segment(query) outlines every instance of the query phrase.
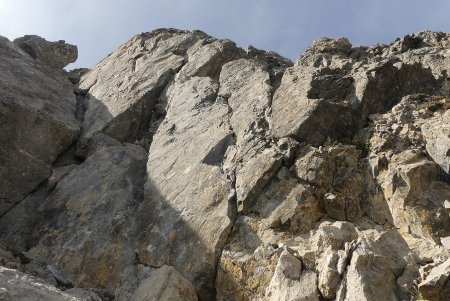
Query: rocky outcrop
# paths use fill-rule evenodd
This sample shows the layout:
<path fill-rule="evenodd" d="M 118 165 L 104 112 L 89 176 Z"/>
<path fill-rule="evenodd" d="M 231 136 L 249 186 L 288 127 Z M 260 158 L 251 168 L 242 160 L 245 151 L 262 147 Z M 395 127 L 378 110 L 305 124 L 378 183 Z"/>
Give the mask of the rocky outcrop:
<path fill-rule="evenodd" d="M 15 44 L 6 39 L 0 36 L 0 182 L 0 217 L 31 192 L 51 174 L 51 165 L 60 154 L 76 140 L 79 130 L 79 123 L 75 117 L 75 105 L 76 101 L 72 85 L 68 80 L 64 70 L 52 67 L 45 62 L 36 61 Z M 39 38 L 39 44 L 43 47 L 53 47 L 51 43 Z M 44 48 L 40 53 L 52 56 Z"/>
<path fill-rule="evenodd" d="M 0 100 L 1 184 L 0 239 L 6 251 L 0 250 L 0 261 L 7 277 L 22 280 L 6 290 L 10 297 L 35 290 L 26 275 L 38 276 L 48 289 L 41 298 L 93 298 L 121 300 L 346 300 L 411 300 L 423 298 L 433 301 L 448 299 L 450 219 L 449 132 L 449 34 L 422 32 L 404 37 L 388 45 L 354 48 L 346 38 L 316 40 L 294 64 L 277 54 L 250 47 L 242 50 L 229 40 L 219 40 L 199 31 L 161 29 L 135 36 L 91 69 L 77 69 L 67 73 L 59 68 L 75 59 L 75 48 L 61 42 L 51 43 L 31 35 L 12 42 L 1 39 Z M 29 85 L 19 85 L 25 79 Z"/>
<path fill-rule="evenodd" d="M 76 46 L 70 44 L 66 44 L 65 41 L 61 40 L 57 42 L 49 42 L 42 38 L 38 36 L 34 35 L 27 35 L 20 38 L 15 39 L 13 43 L 19 47 L 31 57 L 43 63 L 51 66 L 57 68 L 64 68 L 69 64 L 75 62 L 78 56 L 78 51 Z"/>
<path fill-rule="evenodd" d="M 316 145 L 321 145 L 328 137 L 339 140 L 349 138 L 356 134 L 355 130 L 362 127 L 370 114 L 382 112 L 389 109 L 405 95 L 420 92 L 431 92 L 442 88 L 447 76 L 442 75 L 435 77 L 430 67 L 421 62 L 410 59 L 404 61 L 401 56 L 386 55 L 387 50 L 381 51 L 377 49 L 352 48 L 348 40 L 342 38 L 337 40 L 323 39 L 317 40 L 298 60 L 295 66 L 287 70 L 282 82 L 273 99 L 273 130 L 276 137 L 289 136 Z"/>

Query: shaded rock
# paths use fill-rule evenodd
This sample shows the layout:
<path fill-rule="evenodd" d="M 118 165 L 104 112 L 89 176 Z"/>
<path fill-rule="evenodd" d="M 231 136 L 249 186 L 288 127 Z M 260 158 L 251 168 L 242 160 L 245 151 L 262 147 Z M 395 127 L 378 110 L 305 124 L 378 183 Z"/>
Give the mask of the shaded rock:
<path fill-rule="evenodd" d="M 248 46 L 245 50 L 249 56 L 257 60 L 265 62 L 268 66 L 270 71 L 270 81 L 273 88 L 276 89 L 278 88 L 281 82 L 282 77 L 286 68 L 291 67 L 293 65 L 292 61 L 287 58 L 285 58 L 274 52 L 270 51 L 266 51 L 258 49 L 252 46 Z"/>
<path fill-rule="evenodd" d="M 230 126 L 235 136 L 234 146 L 230 149 L 224 167 L 225 171 L 234 173 L 236 178 L 236 194 L 239 212 L 248 212 L 255 200 L 279 169 L 282 162 L 282 157 L 276 145 L 272 140 L 266 115 L 270 107 L 272 88 L 270 84 L 270 75 L 269 66 L 264 62 L 245 59 L 240 59 L 224 65 L 220 74 L 220 81 L 219 98 L 225 99 L 230 109 Z M 242 99 L 249 99 L 243 103 Z"/>
<path fill-rule="evenodd" d="M 218 83 L 213 78 L 206 77 L 193 77 L 187 81 L 175 81 L 174 85 L 169 89 L 167 114 L 153 138 L 153 142 L 150 148 L 147 169 L 147 180 L 145 186 L 145 200 L 140 207 L 136 219 L 138 235 L 136 246 L 141 262 L 151 266 L 172 265 L 196 287 L 200 299 L 205 300 L 212 298 L 214 276 L 216 264 L 234 219 L 233 205 L 234 200 L 234 190 L 219 164 L 210 165 L 202 163 L 214 147 L 221 145 L 222 141 L 230 135 L 228 120 L 228 106 L 220 101 L 214 102 L 218 89 Z"/>
<path fill-rule="evenodd" d="M 236 222 L 227 244 L 224 248 L 222 252 L 218 267 L 216 282 L 217 300 L 250 300 L 263 297 L 272 277 L 274 271 L 281 251 L 270 244 L 263 244 L 262 238 L 258 234 L 258 222 L 255 218 L 242 216 Z"/>
<path fill-rule="evenodd" d="M 56 280 L 58 284 L 64 287 L 68 287 L 72 286 L 72 284 L 64 275 L 60 270 L 55 267 L 51 265 L 47 265 L 47 268 Z"/>
<path fill-rule="evenodd" d="M 71 164 L 71 165 L 54 168 L 53 168 L 51 176 L 48 179 L 47 185 L 47 189 L 50 190 L 54 188 L 57 184 L 60 181 L 68 174 L 78 165 L 75 164 Z"/>
<path fill-rule="evenodd" d="M 91 155 L 85 162 L 74 169 L 60 181 L 54 189 L 41 203 L 37 209 L 38 219 L 33 235 L 37 243 L 29 252 L 32 257 L 58 267 L 66 275 L 70 275 L 70 279 L 74 284 L 90 287 L 103 286 L 118 298 L 128 299 L 136 283 L 134 238 L 132 226 L 134 222 L 131 218 L 143 196 L 142 188 L 145 180 L 145 165 L 148 155 L 142 147 L 131 145 L 104 148 Z"/>
<path fill-rule="evenodd" d="M 150 276 L 142 281 L 137 289 L 131 297 L 131 301 L 153 300 L 166 301 L 198 301 L 194 287 L 181 275 L 172 267 L 166 265 L 151 272 Z"/>
<path fill-rule="evenodd" d="M 419 285 L 419 290 L 423 297 L 431 301 L 440 300 L 446 300 L 450 298 L 450 259 L 441 264 L 433 268 L 428 275 Z"/>
<path fill-rule="evenodd" d="M 51 175 L 51 164 L 61 152 L 73 143 L 79 133 L 79 123 L 75 118 L 75 97 L 72 84 L 68 81 L 65 71 L 41 64 L 28 57 L 23 51 L 5 38 L 1 37 L 0 42 L 0 152 L 0 216 L 9 210 L 19 202 L 42 182 Z"/>
<path fill-rule="evenodd" d="M 368 116 L 373 113 L 383 112 L 389 109 L 400 100 L 402 96 L 415 92 L 425 92 L 440 89 L 442 82 L 442 78 L 436 79 L 431 70 L 420 62 L 396 59 L 371 59 L 366 56 L 366 60 L 359 61 L 349 58 L 350 45 L 346 39 L 335 40 L 323 39 L 312 45 L 303 57 L 299 58 L 297 65 L 286 70 L 279 88 L 274 95 L 272 110 L 274 136 L 279 138 L 288 136 L 315 145 L 320 145 L 329 137 L 334 140 L 342 140 L 353 136 L 366 122 Z"/>
<path fill-rule="evenodd" d="M 120 141 L 135 141 L 147 127 L 152 112 L 158 100 L 159 95 L 173 76 L 184 64 L 186 51 L 206 35 L 192 34 L 186 31 L 170 30 L 161 30 L 156 32 L 138 35 L 120 47 L 113 53 L 94 67 L 87 73 L 81 77 L 80 88 L 89 91 L 87 103 L 87 108 L 82 128 L 81 143 L 82 148 L 95 132 L 101 131 Z"/>
<path fill-rule="evenodd" d="M 324 216 L 324 212 L 320 206 L 319 201 L 311 192 L 308 187 L 302 184 L 296 179 L 289 172 L 282 169 L 278 174 L 277 179 L 274 179 L 257 200 L 255 205 L 252 210 L 259 213 L 262 218 L 264 218 L 264 223 L 271 228 L 278 228 L 295 233 L 299 232 L 303 233 L 307 232 L 313 228 L 314 223 Z"/>
<path fill-rule="evenodd" d="M 79 298 L 127 300 L 155 299 L 202 300 L 410 300 L 418 282 L 420 292 L 438 300 L 447 297 L 447 241 L 450 236 L 447 119 L 450 97 L 448 34 L 423 32 L 407 36 L 388 45 L 352 47 L 347 38 L 316 40 L 294 65 L 277 54 L 250 47 L 243 51 L 231 41 L 215 39 L 202 32 L 162 29 L 135 36 L 89 71 L 81 68 L 68 74 L 30 56 L 32 48 L 0 39 L 0 66 L 6 66 L 0 74 L 0 122 L 2 126 L 0 156 L 0 210 L 0 264 L 40 278 L 55 286 L 83 285 L 92 289 L 71 289 L 64 293 Z"/>
<path fill-rule="evenodd" d="M 374 198 L 377 196 L 378 192 L 376 183 L 370 174 L 368 164 L 364 161 L 360 159 L 360 153 L 354 146 L 345 145 L 331 146 L 318 149 L 312 147 L 306 149 L 304 154 L 300 155 L 295 164 L 295 170 L 299 178 L 313 185 L 315 193 L 322 199 L 324 208 L 330 217 L 339 220 L 357 221 L 367 210 L 371 210 L 371 216 L 376 216 L 375 221 L 383 223 L 385 219 L 383 210 L 386 209 L 374 203 Z"/>
<path fill-rule="evenodd" d="M 373 156 L 384 158 L 384 164 L 378 171 L 377 180 L 382 188 L 385 198 L 390 209 L 390 215 L 386 215 L 392 224 L 404 232 L 410 232 L 416 235 L 439 242 L 439 237 L 448 236 L 449 226 L 450 221 L 444 207 L 445 200 L 449 198 L 450 187 L 444 172 L 437 163 L 442 162 L 437 159 L 436 163 L 427 158 L 427 143 L 425 139 L 428 124 L 432 124 L 433 120 L 437 120 L 445 111 L 441 109 L 433 113 L 429 108 L 437 103 L 441 103 L 442 97 L 435 97 L 427 95 L 412 95 L 405 98 L 388 113 L 381 115 L 373 116 L 373 134 L 370 140 Z M 442 145 L 445 145 L 445 139 L 441 137 Z M 439 133 L 438 128 L 435 133 Z"/>
<path fill-rule="evenodd" d="M 162 29 L 148 33 L 144 33 L 134 37 L 97 65 L 81 78 L 80 88 L 89 91 L 87 103 L 87 108 L 82 128 L 81 141 L 82 148 L 95 132 L 101 131 L 122 142 L 132 142 L 143 138 L 144 134 L 148 129 L 153 112 L 157 110 L 160 95 L 178 71 L 179 79 L 195 76 L 204 76 L 210 73 L 220 72 L 221 65 L 232 59 L 240 50 L 230 41 L 216 40 L 201 32 L 197 31 L 192 32 L 168 29 Z"/>
<path fill-rule="evenodd" d="M 416 283 L 415 283 L 420 276 L 419 269 L 419 265 L 414 262 L 408 262 L 406 267 L 402 274 L 397 280 L 397 298 L 401 300 L 406 300 L 410 298 L 411 292 L 414 292 L 415 287 Z"/>
<path fill-rule="evenodd" d="M 79 84 L 80 81 L 82 76 L 88 72 L 90 70 L 87 68 L 77 68 L 69 71 L 68 77 L 70 81 L 74 84 Z"/>
<path fill-rule="evenodd" d="M 78 289 L 77 293 L 73 294 L 70 292 L 64 292 L 38 278 L 24 274 L 16 270 L 10 269 L 0 266 L 0 299 L 7 301 L 19 300 L 24 301 L 37 301 L 41 300 L 56 301 L 99 301 L 101 300 L 95 293 Z"/>
<path fill-rule="evenodd" d="M 50 42 L 38 36 L 34 35 L 27 35 L 20 38 L 15 39 L 13 43 L 19 47 L 31 57 L 40 61 L 46 64 L 56 68 L 63 68 L 69 64 L 75 62 L 78 56 L 78 51 L 77 46 L 65 43 L 65 41 L 61 40 L 57 42 Z"/>

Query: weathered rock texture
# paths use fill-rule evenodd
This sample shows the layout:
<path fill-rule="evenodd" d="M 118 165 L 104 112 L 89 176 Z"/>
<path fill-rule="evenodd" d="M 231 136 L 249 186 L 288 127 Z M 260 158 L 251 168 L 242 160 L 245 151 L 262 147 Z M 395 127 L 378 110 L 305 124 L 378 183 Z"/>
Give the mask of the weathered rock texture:
<path fill-rule="evenodd" d="M 60 69 L 76 58 L 76 48 L 63 42 L 49 42 L 32 35 L 13 41 L 0 39 L 0 228 L 2 276 L 8 281 L 21 273 L 38 277 L 49 285 L 41 298 L 99 298 L 103 300 L 337 300 L 446 300 L 450 298 L 450 216 L 450 34 L 422 32 L 401 38 L 389 45 L 354 48 L 346 38 L 317 40 L 295 63 L 276 54 L 251 47 L 242 50 L 229 40 L 219 40 L 199 31 L 161 29 L 135 36 L 94 67 L 66 72 Z M 35 280 L 20 276 L 21 282 L 0 292 L 19 299 L 33 291 Z M 73 285 L 76 289 L 60 291 Z"/>
<path fill-rule="evenodd" d="M 68 80 L 65 70 L 54 68 L 29 56 L 16 45 L 5 38 L 0 37 L 0 178 L 0 216 L 2 215 L 36 188 L 39 184 L 50 176 L 52 164 L 61 152 L 73 143 L 78 135 L 80 124 L 75 117 L 76 101 L 72 85 Z M 39 42 L 44 48 L 47 42 L 39 37 Z M 45 49 L 36 49 L 37 53 L 45 52 Z"/>

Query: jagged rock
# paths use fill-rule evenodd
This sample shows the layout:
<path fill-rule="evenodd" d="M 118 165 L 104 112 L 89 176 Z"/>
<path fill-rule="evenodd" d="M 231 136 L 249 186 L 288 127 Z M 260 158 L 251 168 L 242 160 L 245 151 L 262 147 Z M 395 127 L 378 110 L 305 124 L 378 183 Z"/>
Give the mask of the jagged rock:
<path fill-rule="evenodd" d="M 426 150 L 436 163 L 438 163 L 444 171 L 448 174 L 450 173 L 450 110 L 446 110 L 446 111 L 440 114 L 438 113 L 425 123 L 422 127 L 422 131 L 424 138 L 426 142 Z M 450 101 L 448 104 L 450 109 Z"/>
<path fill-rule="evenodd" d="M 79 123 L 75 118 L 75 97 L 72 84 L 68 81 L 64 70 L 60 70 L 34 61 L 19 48 L 5 38 L 0 37 L 0 158 L 0 217 L 19 202 L 32 191 L 51 174 L 51 164 L 61 152 L 73 143 L 79 133 Z"/>
<path fill-rule="evenodd" d="M 438 111 L 434 113 L 428 109 L 436 105 L 435 98 L 424 95 L 406 97 L 387 114 L 373 116 L 373 134 L 370 140 L 373 155 L 384 159 L 385 163 L 377 167 L 377 180 L 384 191 L 384 197 L 390 210 L 390 214 L 386 215 L 389 221 L 404 232 L 410 232 L 425 238 L 439 242 L 439 237 L 449 236 L 450 219 L 444 208 L 444 202 L 450 198 L 450 187 L 446 181 L 445 173 L 440 171 L 439 165 L 424 156 L 427 152 L 426 142 L 424 136 L 426 125 L 444 112 L 443 105 L 437 105 Z M 442 139 L 443 146 L 446 140 Z M 437 103 L 440 104 L 439 97 Z"/>
<path fill-rule="evenodd" d="M 277 240 L 271 240 L 270 243 L 263 244 L 263 240 L 267 242 L 270 238 L 263 238 L 259 235 L 257 218 L 244 216 L 237 220 L 230 236 L 229 242 L 224 248 L 218 265 L 218 269 L 216 281 L 217 296 L 217 300 L 250 300 L 264 297 L 265 291 L 270 282 L 279 258 L 281 250 L 273 246 Z"/>
<path fill-rule="evenodd" d="M 78 56 L 78 51 L 77 46 L 65 43 L 65 41 L 61 40 L 57 42 L 50 42 L 38 36 L 34 35 L 27 35 L 20 38 L 15 39 L 13 42 L 31 57 L 51 66 L 57 68 L 63 68 L 69 64 L 75 62 Z"/>
<path fill-rule="evenodd" d="M 179 70 L 179 78 L 187 78 L 195 76 L 204 76 L 219 71 L 221 66 L 239 53 L 239 49 L 230 41 L 216 40 L 201 32 L 197 31 L 193 32 L 177 30 L 157 30 L 151 33 L 144 33 L 134 37 L 97 65 L 81 78 L 80 88 L 89 91 L 87 98 L 87 108 L 82 128 L 81 143 L 82 148 L 95 132 L 101 131 L 118 140 L 133 142 L 142 138 L 148 127 L 152 114 L 156 110 L 160 95 Z"/>
<path fill-rule="evenodd" d="M 273 89 L 270 85 L 270 73 L 266 64 L 246 59 L 240 59 L 224 65 L 220 74 L 220 84 L 219 97 L 225 98 L 230 110 L 230 126 L 235 136 L 234 146 L 230 148 L 225 164 L 225 170 L 229 173 L 235 173 L 236 181 L 236 194 L 238 205 L 238 211 L 247 212 L 253 204 L 252 202 L 262 191 L 281 166 L 282 160 L 281 152 L 277 149 L 268 132 L 269 128 L 266 115 L 270 107 L 271 95 Z M 242 99 L 249 99 L 243 103 Z"/>
<path fill-rule="evenodd" d="M 450 259 L 441 264 L 433 268 L 428 275 L 419 285 L 419 290 L 423 297 L 430 301 L 447 300 L 450 298 Z"/>
<path fill-rule="evenodd" d="M 357 221 L 365 212 L 369 211 L 376 222 L 383 223 L 385 219 L 384 212 L 386 209 L 374 202 L 374 198 L 379 194 L 376 183 L 369 171 L 369 165 L 364 161 L 360 159 L 360 152 L 353 146 L 340 145 L 342 146 L 332 146 L 319 149 L 313 147 L 306 150 L 306 154 L 299 156 L 295 164 L 295 170 L 298 177 L 314 186 L 314 190 L 321 198 L 323 202 L 325 210 L 329 216 L 337 220 L 342 220 Z"/>
<path fill-rule="evenodd" d="M 300 183 L 289 171 L 282 169 L 277 176 L 256 201 L 256 205 L 251 209 L 257 213 L 263 218 L 266 225 L 271 228 L 280 228 L 288 230 L 293 233 L 301 232 L 305 233 L 312 229 L 314 224 L 324 216 L 323 210 L 320 206 L 319 201 L 313 194 L 306 185 Z"/>
<path fill-rule="evenodd" d="M 283 300 L 290 301 L 318 301 L 319 299 L 317 289 L 317 277 L 315 273 L 311 271 L 304 271 L 302 274 L 301 261 L 293 256 L 288 251 L 284 251 L 280 256 L 278 263 L 266 294 L 266 300 L 275 301 L 279 301 Z"/>
<path fill-rule="evenodd" d="M 342 273 L 339 273 L 338 268 L 338 262 L 340 258 L 337 252 L 333 252 L 331 249 L 327 249 L 321 256 L 318 262 L 318 268 L 319 274 L 318 283 L 318 287 L 323 297 L 327 299 L 334 299 L 338 285 L 341 279 Z"/>
<path fill-rule="evenodd" d="M 329 136 L 333 139 L 342 140 L 355 135 L 355 130 L 364 125 L 369 114 L 386 111 L 399 101 L 402 96 L 415 92 L 433 91 L 441 88 L 443 79 L 437 79 L 433 76 L 432 72 L 419 62 L 410 62 L 409 60 L 373 58 L 359 61 L 351 58 L 350 47 L 346 39 L 335 40 L 325 39 L 319 41 L 308 49 L 304 57 L 299 58 L 297 65 L 287 69 L 280 85 L 274 96 L 272 108 L 273 130 L 275 137 L 290 137 L 316 145 L 321 145 Z"/>
<path fill-rule="evenodd" d="M 67 279 L 61 271 L 55 267 L 51 265 L 47 265 L 47 268 L 53 276 L 57 282 L 59 284 L 64 287 L 69 287 L 72 285 L 70 281 L 68 280 Z"/>
<path fill-rule="evenodd" d="M 181 275 L 172 267 L 166 265 L 151 272 L 150 276 L 142 281 L 139 286 L 130 299 L 132 301 L 154 300 L 163 301 L 197 301 L 198 299 L 194 287 Z"/>
<path fill-rule="evenodd" d="M 87 68 L 75 68 L 77 69 L 70 70 L 68 76 L 69 80 L 74 84 L 79 84 L 80 81 L 82 76 L 88 72 L 90 70 Z"/>
<path fill-rule="evenodd" d="M 101 301 L 100 297 L 94 293 L 86 290 L 78 289 L 73 295 L 70 291 L 64 292 L 40 279 L 23 273 L 13 269 L 10 269 L 0 266 L 0 299 L 6 301 L 37 301 L 41 300 L 56 301 Z"/>
<path fill-rule="evenodd" d="M 353 47 L 346 38 L 317 40 L 295 63 L 276 54 L 250 47 L 243 51 L 231 41 L 215 39 L 202 32 L 162 29 L 135 36 L 92 69 L 80 69 L 67 73 L 49 65 L 69 61 L 70 53 L 49 57 L 54 45 L 34 37 L 13 43 L 0 38 L 0 125 L 1 159 L 0 264 L 39 277 L 56 286 L 87 286 L 92 290 L 66 290 L 70 296 L 97 299 L 91 292 L 106 300 L 176 299 L 181 300 L 410 300 L 416 288 L 430 299 L 447 298 L 450 222 L 447 204 L 450 199 L 448 143 L 450 40 L 448 34 L 423 32 L 401 38 L 389 45 Z"/>
<path fill-rule="evenodd" d="M 400 277 L 396 280 L 397 286 L 397 298 L 401 300 L 407 300 L 410 298 L 411 292 L 414 292 L 416 283 L 415 282 L 420 276 L 419 269 L 419 265 L 415 262 L 408 262 L 407 266 Z"/>
<path fill-rule="evenodd" d="M 281 163 L 281 155 L 277 156 L 276 149 L 262 152 L 261 147 L 265 146 L 264 138 L 252 140 L 251 132 L 257 130 L 257 123 L 268 106 L 271 87 L 266 82 L 270 78 L 265 66 L 255 61 L 238 59 L 246 55 L 229 41 L 215 41 L 202 47 L 190 57 L 161 97 L 167 105 L 165 117 L 152 139 L 152 143 L 149 151 L 148 178 L 146 185 L 146 201 L 140 212 L 146 212 L 146 208 L 158 208 L 153 217 L 142 216 L 143 221 L 151 221 L 147 227 L 148 233 L 143 233 L 138 245 L 138 253 L 142 261 L 153 266 L 171 264 L 196 287 L 200 299 L 208 300 L 212 298 L 216 265 L 235 218 L 236 208 L 232 203 L 238 200 L 257 195 Z M 261 176 L 268 174 L 267 179 L 255 177 L 237 164 L 237 159 L 245 166 L 257 166 L 257 162 L 271 162 L 260 167 Z M 239 102 L 242 97 L 249 97 L 250 101 L 245 103 Z M 250 79 L 253 84 L 253 90 L 249 90 Z"/>

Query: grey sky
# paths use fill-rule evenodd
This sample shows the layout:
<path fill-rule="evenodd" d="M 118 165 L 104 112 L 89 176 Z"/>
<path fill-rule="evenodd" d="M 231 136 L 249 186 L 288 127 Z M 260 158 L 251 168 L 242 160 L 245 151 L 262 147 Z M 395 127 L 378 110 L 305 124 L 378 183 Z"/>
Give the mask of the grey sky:
<path fill-rule="evenodd" d="M 267 50 L 272 50 L 294 60 L 314 39 L 322 36 L 333 37 L 347 36 L 353 45 L 381 43 L 389 42 L 405 34 L 425 29 L 440 31 L 450 31 L 450 0 L 375 0 L 371 1 L 359 0 L 223 0 L 148 0 L 0 0 L 0 34 L 11 39 L 28 34 L 37 34 L 49 40 L 63 39 L 79 47 L 79 60 L 67 68 L 84 67 L 91 67 L 135 34 L 163 27 L 172 27 L 184 29 L 200 29 L 215 37 L 231 39 L 243 47 L 250 45 Z"/>

